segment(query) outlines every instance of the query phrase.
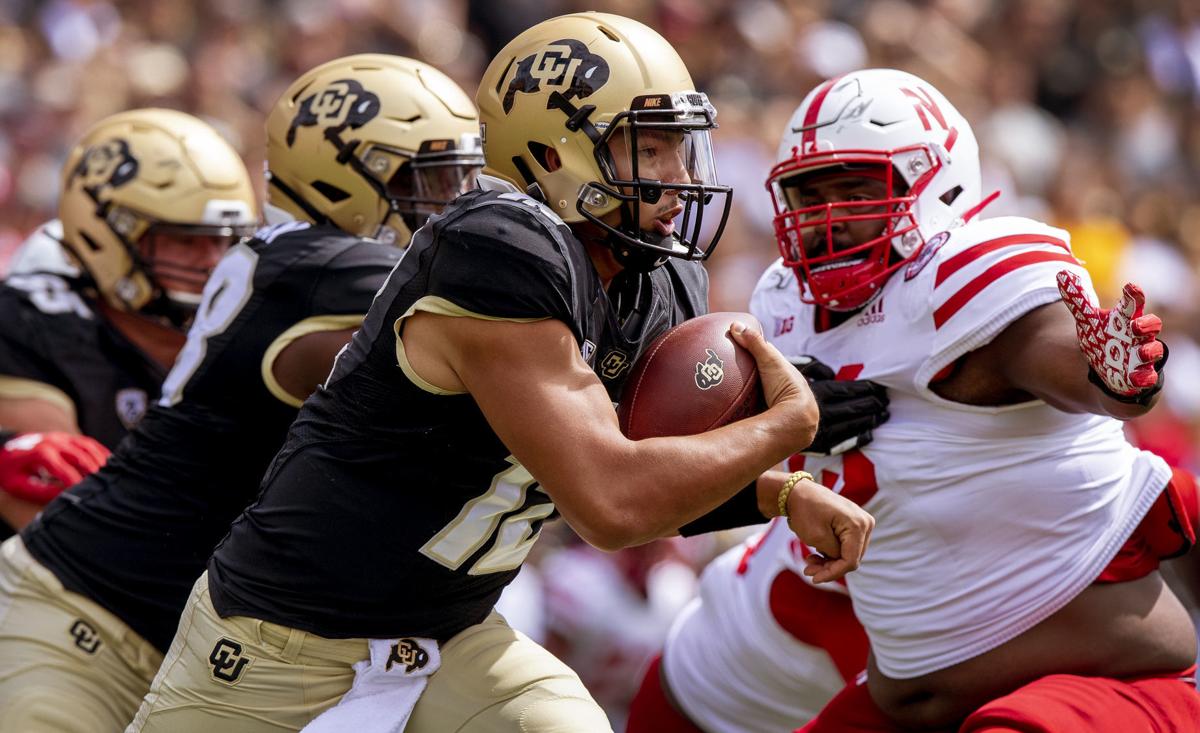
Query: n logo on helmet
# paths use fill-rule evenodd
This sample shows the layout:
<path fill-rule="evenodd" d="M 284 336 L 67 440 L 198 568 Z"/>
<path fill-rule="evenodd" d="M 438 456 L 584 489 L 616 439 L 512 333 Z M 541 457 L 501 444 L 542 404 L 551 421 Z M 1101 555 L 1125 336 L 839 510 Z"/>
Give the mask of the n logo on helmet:
<path fill-rule="evenodd" d="M 127 141 L 120 139 L 113 139 L 90 147 L 84 154 L 72 172 L 71 179 L 80 178 L 85 189 L 94 192 L 106 186 L 115 188 L 124 185 L 136 177 L 139 166 L 138 162 L 131 153 Z"/>
<path fill-rule="evenodd" d="M 509 83 L 503 102 L 503 108 L 506 113 L 511 111 L 517 93 L 537 93 L 544 89 L 560 91 L 568 100 L 585 98 L 600 89 L 608 80 L 610 71 L 607 62 L 598 55 L 590 53 L 582 42 L 571 39 L 563 39 L 550 44 L 518 62 L 514 77 Z"/>
<path fill-rule="evenodd" d="M 340 131 L 347 127 L 357 129 L 377 116 L 381 108 L 378 96 L 364 89 L 360 82 L 352 79 L 343 79 L 331 83 L 325 88 L 302 100 L 299 110 L 291 123 L 287 136 L 287 143 L 289 147 L 293 144 L 297 129 L 301 127 L 319 126 Z"/>

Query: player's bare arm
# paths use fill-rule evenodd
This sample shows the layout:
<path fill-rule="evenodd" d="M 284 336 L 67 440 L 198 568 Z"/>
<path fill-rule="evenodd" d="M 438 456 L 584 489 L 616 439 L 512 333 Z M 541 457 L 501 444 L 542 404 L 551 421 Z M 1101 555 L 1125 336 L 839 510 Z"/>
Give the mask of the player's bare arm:
<path fill-rule="evenodd" d="M 19 433 L 30 432 L 63 432 L 75 434 L 81 433 L 73 410 L 69 406 L 69 401 L 51 400 L 38 397 L 16 397 L 14 398 L 0 398 L 0 425 Z M 46 389 L 55 389 L 46 385 Z"/>
<path fill-rule="evenodd" d="M 312 332 L 293 341 L 276 356 L 271 366 L 272 374 L 279 385 L 290 395 L 302 403 L 327 377 L 337 354 L 353 335 L 354 328 Z"/>
<path fill-rule="evenodd" d="M 402 337 L 410 364 L 425 380 L 450 391 L 470 392 L 501 439 L 547 490 L 568 522 L 589 544 L 612 550 L 676 533 L 677 528 L 715 508 L 746 484 L 810 442 L 816 429 L 817 409 L 807 385 L 790 364 L 756 332 L 747 330 L 734 337 L 757 358 L 769 409 L 762 414 L 698 436 L 657 438 L 631 442 L 621 434 L 612 404 L 600 381 L 579 356 L 577 343 L 568 328 L 556 319 L 523 324 L 417 314 L 407 321 Z"/>
<path fill-rule="evenodd" d="M 1037 398 L 1065 412 L 1100 414 L 1125 419 L 1136 417 L 1150 410 L 1157 400 L 1156 394 L 1145 404 L 1117 401 L 1088 380 L 1089 364 L 1081 350 L 1074 319 L 1061 302 L 1039 306 L 1017 320 L 988 344 L 963 357 L 951 377 L 931 386 L 942 397 L 967 404 L 984 405 L 1011 404 Z"/>
<path fill-rule="evenodd" d="M 872 516 L 856 504 L 812 480 L 802 479 L 796 483 L 786 499 L 788 524 L 793 533 L 821 553 L 807 556 L 804 573 L 817 583 L 829 582 L 838 579 L 861 566 L 875 522 Z M 774 470 L 765 472 L 756 480 L 756 492 L 759 510 L 766 517 L 779 516 L 778 498 L 782 489 L 791 474 Z"/>

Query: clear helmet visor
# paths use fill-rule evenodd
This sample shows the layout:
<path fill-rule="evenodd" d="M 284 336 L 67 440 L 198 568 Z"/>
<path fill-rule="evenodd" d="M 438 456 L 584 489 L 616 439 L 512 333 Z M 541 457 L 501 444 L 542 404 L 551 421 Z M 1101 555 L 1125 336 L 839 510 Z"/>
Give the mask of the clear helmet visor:
<path fill-rule="evenodd" d="M 596 157 L 604 182 L 587 186 L 581 191 L 579 209 L 589 220 L 606 222 L 622 242 L 656 255 L 703 260 L 714 250 L 728 216 L 731 188 L 719 185 L 711 139 L 712 115 L 657 110 L 622 113 L 596 145 Z M 621 221 L 613 222 L 613 198 L 623 203 L 617 209 Z"/>
<path fill-rule="evenodd" d="M 382 191 L 394 215 L 399 215 L 410 232 L 418 230 L 431 215 L 439 212 L 461 194 L 475 188 L 478 174 L 484 162 L 478 135 L 464 135 L 458 140 L 425 140 L 417 154 L 376 145 L 371 147 L 365 154 L 365 168 L 381 183 Z"/>

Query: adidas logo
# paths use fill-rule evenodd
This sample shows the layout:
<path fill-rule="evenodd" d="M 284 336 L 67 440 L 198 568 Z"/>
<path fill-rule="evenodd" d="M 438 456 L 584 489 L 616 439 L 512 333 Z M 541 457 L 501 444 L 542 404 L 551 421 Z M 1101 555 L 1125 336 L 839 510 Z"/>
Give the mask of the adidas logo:
<path fill-rule="evenodd" d="M 857 325 L 861 326 L 865 326 L 878 323 L 882 323 L 885 319 L 885 315 L 883 311 L 883 300 L 882 295 L 874 300 L 865 311 L 861 314 L 857 321 Z"/>

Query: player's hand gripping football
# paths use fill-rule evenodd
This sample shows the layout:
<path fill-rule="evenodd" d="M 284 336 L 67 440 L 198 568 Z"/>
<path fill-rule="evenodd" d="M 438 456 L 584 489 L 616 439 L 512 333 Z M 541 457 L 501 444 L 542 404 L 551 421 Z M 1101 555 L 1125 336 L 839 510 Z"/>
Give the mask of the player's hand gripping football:
<path fill-rule="evenodd" d="M 762 389 L 766 404 L 769 408 L 783 402 L 791 402 L 806 410 L 812 410 L 815 418 L 816 414 L 815 398 L 807 382 L 775 347 L 767 341 L 759 330 L 746 327 L 744 323 L 734 323 L 729 331 L 736 342 L 751 353 L 757 364 Z"/>
<path fill-rule="evenodd" d="M 801 479 L 787 497 L 789 527 L 799 539 L 817 550 L 819 554 L 812 554 L 805 558 L 806 566 L 803 572 L 816 583 L 833 581 L 860 567 L 876 521 L 871 515 L 853 502 L 817 483 Z"/>
<path fill-rule="evenodd" d="M 1080 348 L 1090 364 L 1092 381 L 1111 397 L 1120 401 L 1139 402 L 1161 389 L 1161 371 L 1165 356 L 1165 345 L 1157 339 L 1163 323 L 1156 315 L 1143 313 L 1145 298 L 1141 288 L 1129 282 L 1124 286 L 1122 298 L 1113 309 L 1101 309 L 1092 301 L 1078 274 L 1066 270 L 1058 272 L 1057 281 L 1064 302 L 1074 317 Z"/>
<path fill-rule="evenodd" d="M 0 489 L 14 497 L 40 505 L 46 505 L 62 491 L 103 466 L 109 454 L 107 448 L 89 437 L 56 432 L 20 434 L 7 440 L 0 448 Z"/>
<path fill-rule="evenodd" d="M 872 441 L 874 428 L 886 422 L 890 416 L 887 410 L 889 400 L 884 386 L 868 380 L 836 380 L 834 371 L 826 364 L 811 356 L 799 356 L 791 359 L 791 363 L 806 377 L 816 399 L 820 412 L 818 432 L 811 445 L 802 452 L 808 455 L 832 456 L 865 446 Z"/>

